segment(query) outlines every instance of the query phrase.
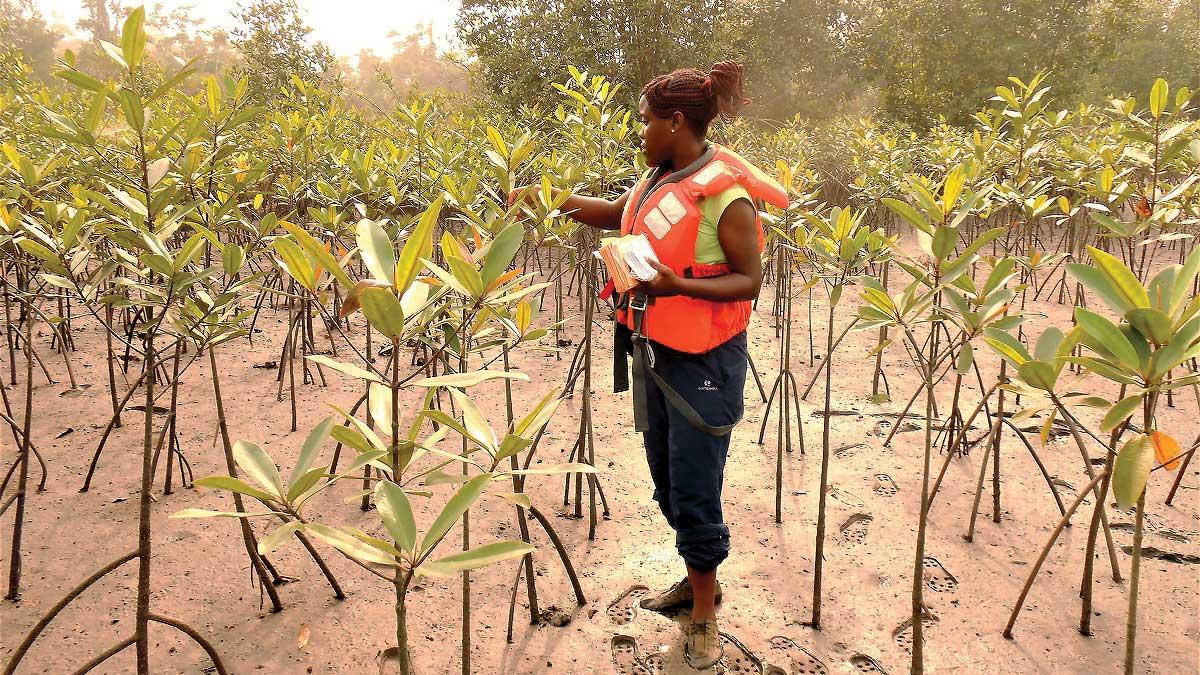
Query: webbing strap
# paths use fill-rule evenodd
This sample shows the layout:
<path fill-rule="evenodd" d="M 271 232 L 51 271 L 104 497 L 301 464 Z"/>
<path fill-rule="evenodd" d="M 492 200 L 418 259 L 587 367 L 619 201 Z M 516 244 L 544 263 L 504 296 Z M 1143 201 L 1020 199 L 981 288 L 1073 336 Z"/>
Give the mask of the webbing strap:
<path fill-rule="evenodd" d="M 722 425 L 711 425 L 670 385 L 655 371 L 653 352 L 649 342 L 641 332 L 645 306 L 645 297 L 634 298 L 630 305 L 630 310 L 633 314 L 634 329 L 628 338 L 632 345 L 633 365 L 632 374 L 635 430 L 640 432 L 649 430 L 648 402 L 646 388 L 645 373 L 650 376 L 672 406 L 694 427 L 712 436 L 723 436 L 729 434 L 738 423 L 741 417 L 728 424 Z M 623 355 L 619 358 L 620 364 L 621 379 L 624 379 L 624 365 L 625 359 Z M 618 378 L 614 372 L 614 383 L 618 385 Z M 618 330 L 618 337 L 623 332 Z M 624 338 L 617 337 L 618 342 Z"/>

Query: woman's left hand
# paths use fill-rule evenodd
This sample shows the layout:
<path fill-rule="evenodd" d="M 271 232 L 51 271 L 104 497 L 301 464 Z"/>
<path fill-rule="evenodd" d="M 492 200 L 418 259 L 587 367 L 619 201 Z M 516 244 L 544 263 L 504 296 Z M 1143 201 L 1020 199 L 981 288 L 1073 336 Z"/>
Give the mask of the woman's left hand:
<path fill-rule="evenodd" d="M 679 277 L 671 268 L 652 260 L 647 262 L 659 273 L 653 280 L 640 282 L 634 289 L 645 293 L 650 296 L 664 296 L 675 295 L 679 293 Z"/>

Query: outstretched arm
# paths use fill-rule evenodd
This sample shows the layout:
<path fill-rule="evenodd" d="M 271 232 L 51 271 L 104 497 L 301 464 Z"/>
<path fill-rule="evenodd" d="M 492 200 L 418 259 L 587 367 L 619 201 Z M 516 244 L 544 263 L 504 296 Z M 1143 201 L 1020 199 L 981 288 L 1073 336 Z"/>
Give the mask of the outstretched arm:
<path fill-rule="evenodd" d="M 738 199 L 726 208 L 718 223 L 718 238 L 730 268 L 730 273 L 716 277 L 692 279 L 678 276 L 668 267 L 655 263 L 651 263 L 659 273 L 653 281 L 640 284 L 638 288 L 653 296 L 682 295 L 713 301 L 734 301 L 751 300 L 757 297 L 762 281 L 763 273 L 759 249 L 755 207 L 748 200 Z"/>
<path fill-rule="evenodd" d="M 595 228 L 607 230 L 616 230 L 620 228 L 621 216 L 630 193 L 629 189 L 615 200 L 571 194 L 560 208 L 563 213 L 584 224 Z M 510 204 L 520 198 L 531 199 L 540 188 L 536 185 L 515 189 L 509 195 Z M 562 192 L 554 187 L 551 197 L 556 197 Z"/>

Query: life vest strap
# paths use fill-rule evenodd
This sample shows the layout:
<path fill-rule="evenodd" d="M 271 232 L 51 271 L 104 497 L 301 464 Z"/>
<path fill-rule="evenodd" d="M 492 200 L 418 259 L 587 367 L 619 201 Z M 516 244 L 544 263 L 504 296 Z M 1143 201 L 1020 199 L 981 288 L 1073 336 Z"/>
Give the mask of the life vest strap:
<path fill-rule="evenodd" d="M 652 345 L 642 332 L 642 325 L 647 304 L 646 295 L 638 293 L 628 300 L 628 310 L 632 312 L 633 326 L 632 331 L 619 321 L 615 322 L 614 377 L 614 390 L 619 392 L 629 388 L 627 354 L 633 354 L 632 384 L 635 430 L 639 432 L 649 431 L 648 398 L 645 379 L 648 374 L 670 404 L 694 427 L 712 436 L 726 436 L 740 421 L 741 417 L 726 425 L 712 425 L 706 422 L 690 403 L 654 370 L 655 359 Z"/>

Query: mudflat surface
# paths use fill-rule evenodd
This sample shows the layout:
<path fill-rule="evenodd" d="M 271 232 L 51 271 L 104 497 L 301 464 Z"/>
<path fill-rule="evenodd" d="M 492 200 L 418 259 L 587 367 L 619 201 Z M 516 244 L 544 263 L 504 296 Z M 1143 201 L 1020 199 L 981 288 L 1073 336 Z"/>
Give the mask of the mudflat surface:
<path fill-rule="evenodd" d="M 799 407 L 805 442 L 783 453 L 783 524 L 775 523 L 776 407 L 761 446 L 756 441 L 767 410 L 752 379 L 747 384 L 747 419 L 735 432 L 723 497 L 734 550 L 720 573 L 725 592 L 720 628 L 731 636 L 719 672 L 750 673 L 766 660 L 791 673 L 835 672 L 907 672 L 910 605 L 923 446 L 921 420 L 895 417 L 916 389 L 918 377 L 899 348 L 884 353 L 891 402 L 870 403 L 875 332 L 850 334 L 835 354 L 828 518 L 821 631 L 809 629 L 820 462 L 822 384 Z M 683 574 L 671 534 L 655 505 L 639 437 L 633 431 L 628 394 L 611 395 L 608 327 L 597 330 L 594 389 L 596 457 L 611 514 L 588 541 L 588 491 L 578 520 L 564 504 L 561 477 L 533 477 L 526 492 L 551 518 L 579 572 L 588 603 L 578 608 L 548 538 L 533 526 L 539 600 L 546 620 L 532 626 L 522 585 L 513 644 L 504 639 L 515 561 L 472 573 L 472 673 L 626 673 L 633 649 L 652 672 L 683 673 L 682 640 L 687 618 L 628 611 L 645 586 L 658 590 Z M 1079 635 L 1079 587 L 1090 497 L 1051 553 L 1009 640 L 1001 634 L 1019 590 L 1060 512 L 1027 447 L 1008 432 L 1002 444 L 1000 522 L 994 523 L 990 472 L 986 482 L 973 544 L 965 541 L 983 449 L 951 460 L 931 511 L 923 581 L 931 617 L 926 632 L 928 673 L 1119 673 L 1124 651 L 1128 583 L 1113 583 L 1104 546 L 1097 548 L 1093 638 Z M 166 518 L 182 508 L 232 509 L 232 500 L 213 491 L 183 488 L 163 497 L 160 473 L 153 510 L 153 611 L 186 621 L 212 641 L 234 673 L 374 673 L 395 636 L 391 588 L 331 551 L 320 548 L 349 596 L 338 602 L 303 549 L 293 542 L 271 556 L 280 573 L 295 580 L 278 587 L 286 610 L 266 613 L 251 577 L 236 523 L 225 519 L 183 520 Z M 136 547 L 140 418 L 131 412 L 110 439 L 89 493 L 78 491 L 109 414 L 103 334 L 80 319 L 72 361 L 83 391 L 70 394 L 61 355 L 49 352 L 46 329 L 36 342 L 57 384 L 35 376 L 33 439 L 50 467 L 46 491 L 30 495 L 26 515 L 22 596 L 19 603 L 0 602 L 0 662 L 5 662 L 27 631 L 56 600 L 94 570 Z M 1138 633 L 1140 673 L 1200 673 L 1200 505 L 1200 463 L 1194 461 L 1171 508 L 1162 503 L 1174 475 L 1155 471 L 1149 486 L 1144 546 L 1179 556 L 1144 557 Z M 309 428 L 329 412 L 325 401 L 351 406 L 360 393 L 349 379 L 327 369 L 327 386 L 298 385 L 299 432 L 290 432 L 290 401 L 277 399 L 277 370 L 253 367 L 279 358 L 287 312 L 266 310 L 250 345 L 244 340 L 219 347 L 218 357 L 232 437 L 257 441 L 288 471 Z M 86 592 L 51 624 L 18 672 L 68 673 L 133 631 L 136 565 L 127 565 Z M 423 580 L 412 590 L 409 612 L 413 654 L 420 674 L 460 672 L 461 584 L 456 580 Z M 223 473 L 207 357 L 187 369 L 179 391 L 180 439 L 196 476 Z M 573 345 L 560 358 L 533 350 L 514 355 L 513 367 L 532 376 L 514 388 L 518 415 L 565 377 Z M 1067 504 L 1088 480 L 1079 451 L 1069 437 L 1057 436 L 1042 448 L 1035 430 L 1027 435 Z M 152 672 L 212 672 L 202 652 L 167 626 L 151 624 Z M 751 330 L 751 353 L 768 391 L 779 370 L 778 344 L 770 311 L 773 289 L 766 287 Z M 580 393 L 562 404 L 537 452 L 544 462 L 564 462 L 577 434 Z M 381 531 L 378 517 L 342 500 L 359 488 L 346 482 L 317 504 L 311 515 L 325 522 Z M 473 543 L 517 536 L 514 509 L 501 500 L 484 500 L 471 516 Z M 1200 430 L 1195 391 L 1183 389 L 1162 412 L 1159 425 L 1187 446 Z M 792 370 L 802 390 L 821 360 L 809 364 L 808 306 L 801 296 L 795 310 Z M 1027 332 L 1069 324 L 1068 307 L 1035 301 Z M 1112 512 L 1118 563 L 1129 574 L 1132 514 Z M 502 385 L 488 382 L 473 391 L 501 427 L 504 401 Z M 814 293 L 812 327 L 819 356 L 825 339 L 823 293 Z M 107 662 L 101 672 L 132 672 L 132 649 Z M 0 560 L 7 571 L 11 515 L 5 514 Z M 977 349 L 986 383 L 994 380 L 997 362 Z M 968 380 L 961 405 L 969 414 L 981 392 Z M 414 499 L 419 527 L 433 518 L 425 500 Z M 1095 377 L 1088 389 L 1111 399 L 1117 394 Z M 2 439 L 5 468 L 15 454 L 7 431 Z M 845 302 L 836 330 L 849 322 L 854 302 Z M 565 335 L 578 343 L 582 320 L 575 318 Z M 23 400 L 23 384 L 7 392 L 15 406 Z M 445 544 L 447 552 L 461 545 L 456 529 Z M 888 448 L 883 439 L 896 423 L 902 426 Z M 318 324 L 318 350 L 330 347 Z M 987 432 L 978 421 L 972 439 Z M 935 473 L 945 456 L 934 452 Z"/>

